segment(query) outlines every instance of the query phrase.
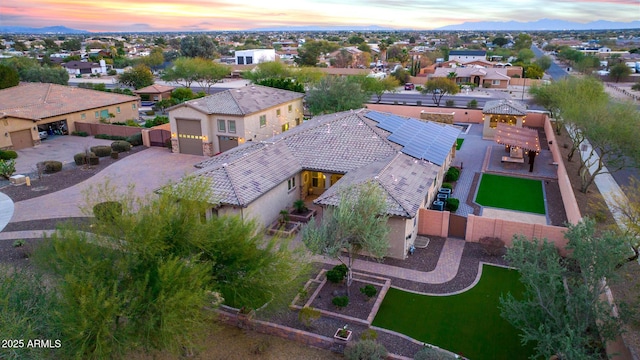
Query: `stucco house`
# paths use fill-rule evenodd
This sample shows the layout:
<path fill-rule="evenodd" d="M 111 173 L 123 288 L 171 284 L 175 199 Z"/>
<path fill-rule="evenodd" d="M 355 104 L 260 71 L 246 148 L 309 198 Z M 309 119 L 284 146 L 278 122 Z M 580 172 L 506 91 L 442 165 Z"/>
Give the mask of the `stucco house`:
<path fill-rule="evenodd" d="M 465 63 L 477 60 L 486 60 L 486 50 L 451 50 L 449 53 L 449 61 L 454 61 L 462 63 Z"/>
<path fill-rule="evenodd" d="M 525 125 L 527 112 L 526 105 L 520 102 L 509 99 L 503 99 L 499 100 L 495 100 L 487 101 L 482 109 L 483 117 L 483 138 L 488 139 L 493 139 L 495 135 L 497 124 L 502 123 L 520 128 L 521 128 Z"/>
<path fill-rule="evenodd" d="M 234 53 L 235 57 L 235 65 L 246 65 L 257 64 L 276 60 L 276 54 L 275 49 L 251 49 L 249 50 L 239 50 Z"/>
<path fill-rule="evenodd" d="M 303 106 L 302 99 L 305 94 L 258 85 L 249 85 L 216 93 L 202 98 L 194 99 L 167 109 L 171 126 L 172 148 L 174 152 L 211 156 L 226 151 L 246 142 L 261 141 L 300 125 L 303 120 Z"/>
<path fill-rule="evenodd" d="M 259 142 L 246 143 L 196 165 L 199 169 L 192 175 L 210 180 L 212 204 L 206 216 L 237 215 L 246 220 L 251 219 L 266 227 L 277 219 L 281 210 L 290 208 L 294 201 L 300 199 L 315 198 L 315 203 L 324 207 L 338 205 L 340 188 L 370 180 L 381 189 L 386 199 L 390 231 L 388 256 L 403 260 L 416 237 L 419 209 L 432 203 L 455 153 L 455 145 L 460 129 L 454 126 L 361 109 L 316 117 L 289 131 Z"/>
<path fill-rule="evenodd" d="M 448 77 L 450 73 L 456 73 L 455 81 L 459 84 L 472 83 L 479 87 L 507 89 L 511 78 L 507 75 L 508 69 L 506 68 L 488 68 L 477 66 L 472 66 L 468 67 L 442 67 L 436 68 L 434 73 L 428 76 L 430 77 Z"/>
<path fill-rule="evenodd" d="M 133 92 L 141 97 L 142 100 L 147 100 L 156 102 L 159 101 L 170 99 L 172 92 L 176 87 L 157 84 L 152 85 L 135 90 Z"/>
<path fill-rule="evenodd" d="M 70 76 L 98 74 L 103 75 L 107 75 L 107 69 L 106 63 L 103 59 L 98 63 L 82 61 L 74 61 L 76 60 L 67 62 L 61 64 L 66 70 Z"/>
<path fill-rule="evenodd" d="M 62 134 L 68 134 L 76 130 L 75 122 L 88 123 L 99 123 L 101 119 L 109 119 L 113 122 L 124 122 L 129 119 L 138 119 L 139 97 L 47 83 L 22 83 L 16 86 L 0 90 L 0 141 L 0 149 L 21 149 L 31 147 L 40 144 L 39 131 L 55 132 Z"/>

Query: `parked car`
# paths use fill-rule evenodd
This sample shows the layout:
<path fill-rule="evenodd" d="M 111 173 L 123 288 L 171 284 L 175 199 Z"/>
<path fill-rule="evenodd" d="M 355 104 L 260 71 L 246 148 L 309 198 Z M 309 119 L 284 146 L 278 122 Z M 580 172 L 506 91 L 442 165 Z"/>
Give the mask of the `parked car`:
<path fill-rule="evenodd" d="M 406 89 L 404 90 L 414 90 L 415 88 L 415 84 L 411 83 L 406 83 L 404 88 Z"/>
<path fill-rule="evenodd" d="M 39 136 L 41 140 L 43 140 L 47 138 L 48 138 L 48 132 L 46 131 L 39 131 Z"/>

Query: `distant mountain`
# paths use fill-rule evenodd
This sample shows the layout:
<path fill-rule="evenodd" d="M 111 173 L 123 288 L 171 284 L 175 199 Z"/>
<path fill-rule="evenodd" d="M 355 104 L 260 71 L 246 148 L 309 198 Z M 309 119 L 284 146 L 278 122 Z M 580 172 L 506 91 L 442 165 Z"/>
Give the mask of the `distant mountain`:
<path fill-rule="evenodd" d="M 462 24 L 445 26 L 434 30 L 489 30 L 502 31 L 521 30 L 525 31 L 546 30 L 601 30 L 624 29 L 633 29 L 640 28 L 640 21 L 626 22 L 614 22 L 601 20 L 587 23 L 579 23 L 560 20 L 546 19 L 542 19 L 534 22 L 520 22 L 516 21 L 500 22 L 466 22 Z"/>
<path fill-rule="evenodd" d="M 90 32 L 84 30 L 80 30 L 68 28 L 63 26 L 54 26 L 38 28 L 29 27 L 21 26 L 0 26 L 0 33 L 11 33 L 34 34 L 86 34 Z"/>
<path fill-rule="evenodd" d="M 247 29 L 247 31 L 392 31 L 396 29 L 382 27 L 377 25 L 359 26 L 351 25 L 347 25 L 325 26 L 304 25 L 302 26 L 281 26 L 258 28 Z"/>

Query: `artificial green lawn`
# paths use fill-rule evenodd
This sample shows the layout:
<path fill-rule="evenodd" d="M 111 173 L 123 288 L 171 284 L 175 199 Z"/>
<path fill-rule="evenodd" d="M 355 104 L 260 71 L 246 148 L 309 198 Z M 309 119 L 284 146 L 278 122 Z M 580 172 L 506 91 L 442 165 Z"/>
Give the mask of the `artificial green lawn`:
<path fill-rule="evenodd" d="M 464 139 L 462 138 L 458 138 L 456 141 L 456 150 L 460 150 L 461 147 L 464 141 Z"/>
<path fill-rule="evenodd" d="M 518 331 L 502 318 L 498 308 L 500 295 L 510 292 L 517 297 L 525 290 L 519 279 L 519 273 L 514 270 L 483 264 L 481 280 L 471 289 L 461 294 L 449 296 L 426 296 L 391 288 L 386 295 L 372 325 L 407 335 L 419 341 L 429 343 L 454 352 L 473 360 L 494 359 L 527 359 L 532 353 L 532 347 L 522 348 Z"/>
<path fill-rule="evenodd" d="M 544 198 L 543 193 L 542 182 L 539 180 L 511 177 L 489 174 L 484 173 L 482 177 L 476 198 L 476 202 L 481 205 L 486 206 L 541 214 L 545 214 Z"/>

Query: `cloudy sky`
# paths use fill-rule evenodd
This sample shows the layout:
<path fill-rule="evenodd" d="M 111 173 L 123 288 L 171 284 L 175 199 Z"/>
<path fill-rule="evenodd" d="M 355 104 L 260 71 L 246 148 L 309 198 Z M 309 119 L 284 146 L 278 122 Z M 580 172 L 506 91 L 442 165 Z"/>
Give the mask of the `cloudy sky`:
<path fill-rule="evenodd" d="M 100 32 L 123 31 L 186 31 L 209 30 L 241 30 L 264 27 L 318 25 L 322 26 L 343 25 L 367 26 L 372 25 L 394 28 L 428 29 L 474 21 L 533 21 L 545 18 L 565 20 L 583 23 L 599 20 L 626 22 L 640 20 L 640 0 L 431 0 L 273 0 L 251 1 L 222 0 L 14 0 L 0 0 L 0 25 L 12 25 L 38 27 L 61 25 L 76 29 Z"/>

